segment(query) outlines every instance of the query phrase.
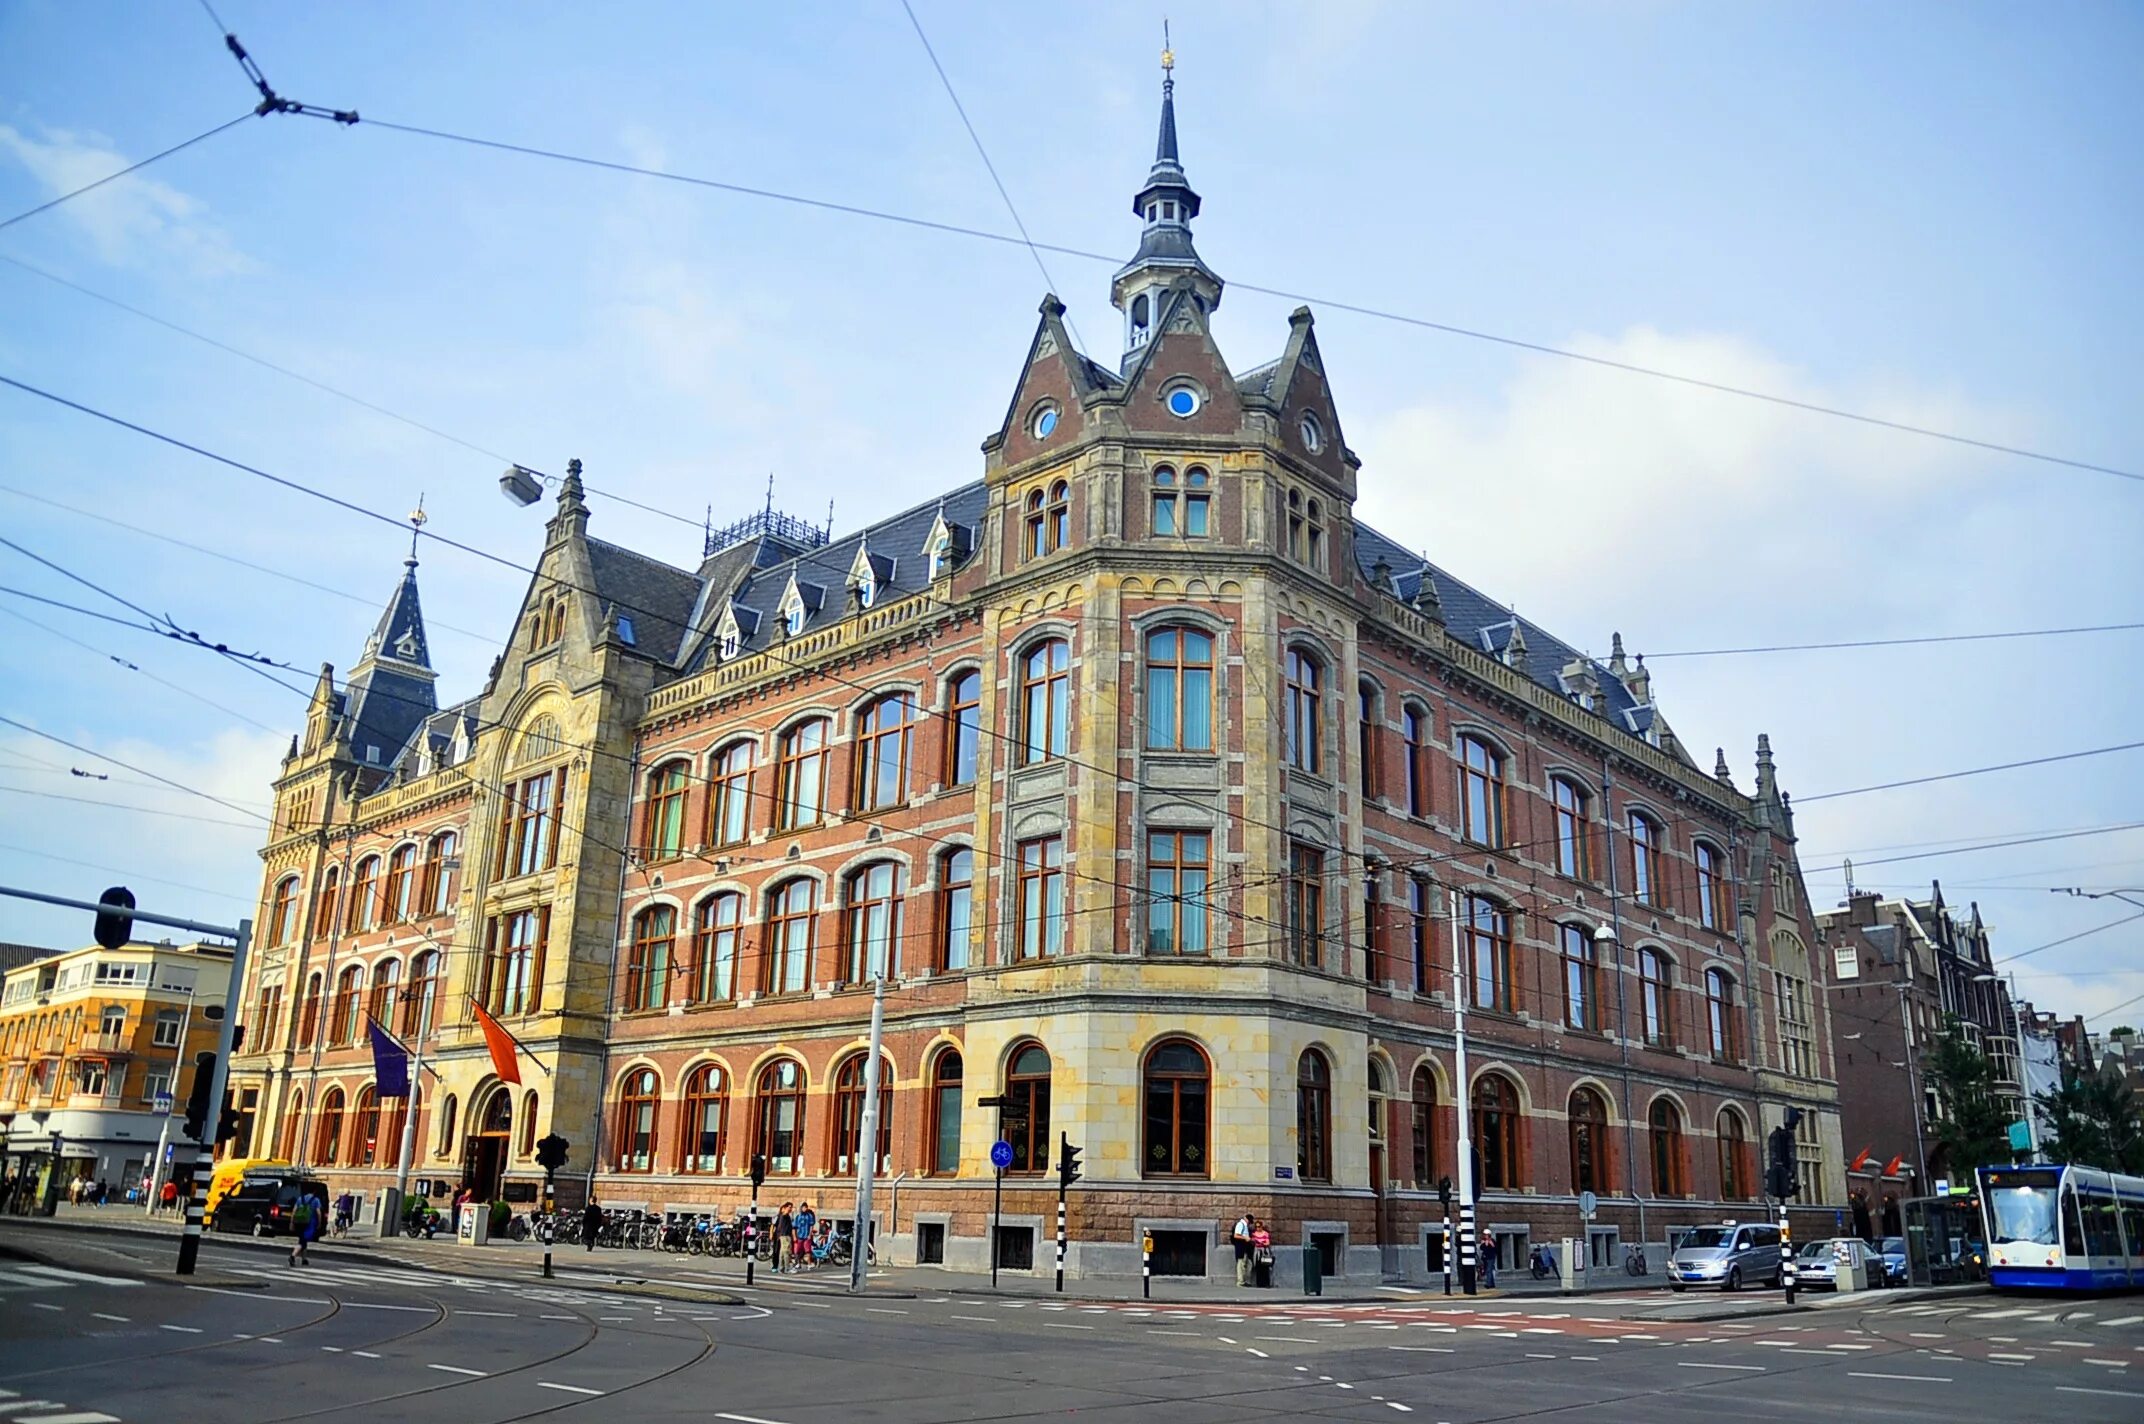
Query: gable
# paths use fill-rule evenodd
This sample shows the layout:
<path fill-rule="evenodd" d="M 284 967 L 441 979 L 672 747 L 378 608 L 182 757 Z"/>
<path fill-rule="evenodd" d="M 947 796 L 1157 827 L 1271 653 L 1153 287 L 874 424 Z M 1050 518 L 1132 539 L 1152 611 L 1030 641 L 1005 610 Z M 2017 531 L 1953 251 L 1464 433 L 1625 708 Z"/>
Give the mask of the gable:
<path fill-rule="evenodd" d="M 1129 431 L 1164 436 L 1176 434 L 1235 435 L 1242 429 L 1243 409 L 1236 382 L 1213 340 L 1207 318 L 1187 290 L 1172 291 L 1153 337 L 1140 351 L 1127 377 L 1123 416 Z M 1165 400 L 1178 388 L 1186 386 L 1198 392 L 1198 406 L 1188 417 L 1172 413 Z"/>

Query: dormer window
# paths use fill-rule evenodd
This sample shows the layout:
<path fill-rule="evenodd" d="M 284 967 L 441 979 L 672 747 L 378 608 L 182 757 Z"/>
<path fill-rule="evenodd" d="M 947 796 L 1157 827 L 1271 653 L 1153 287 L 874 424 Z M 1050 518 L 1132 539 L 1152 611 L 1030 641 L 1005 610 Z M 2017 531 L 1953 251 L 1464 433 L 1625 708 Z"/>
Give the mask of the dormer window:
<path fill-rule="evenodd" d="M 875 599 L 876 585 L 874 578 L 866 576 L 856 585 L 859 608 L 868 609 L 872 607 Z"/>
<path fill-rule="evenodd" d="M 736 631 L 727 631 L 721 636 L 719 656 L 722 661 L 733 661 L 740 653 L 740 640 Z"/>
<path fill-rule="evenodd" d="M 949 571 L 952 555 L 952 543 L 950 534 L 941 533 L 933 542 L 929 556 L 929 578 L 934 581 Z"/>
<path fill-rule="evenodd" d="M 794 637 L 800 635 L 803 630 L 805 621 L 805 611 L 800 602 L 789 606 L 784 612 L 784 625 L 788 636 Z"/>

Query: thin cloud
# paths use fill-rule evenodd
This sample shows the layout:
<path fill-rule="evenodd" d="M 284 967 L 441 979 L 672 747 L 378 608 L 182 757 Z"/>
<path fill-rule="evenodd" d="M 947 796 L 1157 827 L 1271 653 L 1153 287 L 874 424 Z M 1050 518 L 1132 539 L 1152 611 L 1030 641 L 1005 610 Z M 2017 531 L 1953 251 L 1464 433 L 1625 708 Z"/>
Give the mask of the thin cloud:
<path fill-rule="evenodd" d="M 204 202 L 154 177 L 132 174 L 69 201 L 51 216 L 75 224 L 90 240 L 102 261 L 115 266 L 142 266 L 174 260 L 194 277 L 230 276 L 254 269 L 254 262 L 238 249 L 228 233 L 208 217 Z M 0 124 L 0 151 L 28 172 L 51 197 L 71 192 L 119 170 L 132 162 L 101 135 L 39 126 L 37 138 L 11 125 Z"/>

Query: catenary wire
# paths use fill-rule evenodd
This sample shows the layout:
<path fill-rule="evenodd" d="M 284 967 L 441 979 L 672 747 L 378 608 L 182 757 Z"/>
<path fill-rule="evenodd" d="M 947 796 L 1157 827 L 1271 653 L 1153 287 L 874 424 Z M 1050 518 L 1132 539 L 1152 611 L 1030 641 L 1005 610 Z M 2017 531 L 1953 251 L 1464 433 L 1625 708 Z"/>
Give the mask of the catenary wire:
<path fill-rule="evenodd" d="M 94 655 L 218 711 L 263 730 L 273 732 L 279 730 L 248 714 L 229 707 L 180 684 L 169 680 L 138 665 L 13 609 L 0 608 L 0 613 L 28 624 Z"/>
<path fill-rule="evenodd" d="M 1651 652 L 1644 655 L 1653 659 L 1702 657 L 1826 650 L 1855 649 L 2051 637 L 2139 630 L 2144 628 L 2144 623 L 2122 623 L 2012 631 L 1930 635 L 1890 638 Z"/>
<path fill-rule="evenodd" d="M 150 807 L 130 802 L 117 802 L 68 795 L 24 787 L 0 785 L 0 794 L 8 794 L 122 810 L 134 814 L 144 814 L 188 820 L 194 824 L 220 826 L 254 830 L 253 823 L 208 818 L 191 813 Z"/>
<path fill-rule="evenodd" d="M 1797 797 L 1794 802 L 1798 806 L 1814 802 L 1926 784 L 2015 769 L 2069 761 L 2136 749 L 2144 746 L 2144 740 L 1982 767 L 1972 768 L 1891 782 Z"/>
<path fill-rule="evenodd" d="M 0 851 L 48 860 L 58 863 L 100 871 L 134 880 L 210 896 L 233 903 L 251 906 L 257 903 L 253 897 L 233 895 L 229 892 L 161 878 L 120 867 L 60 856 L 47 851 L 11 844 L 0 844 Z"/>
<path fill-rule="evenodd" d="M 169 787 L 215 803 L 265 823 L 271 821 L 268 816 L 255 812 L 244 806 L 104 753 L 65 739 L 5 715 L 0 715 L 0 723 L 106 762 L 137 774 L 147 776 Z"/>
<path fill-rule="evenodd" d="M 250 109 L 245 113 L 96 180 L 0 221 L 0 231 L 10 228 L 32 217 L 50 210 L 220 134 L 254 117 L 256 113 Z"/>

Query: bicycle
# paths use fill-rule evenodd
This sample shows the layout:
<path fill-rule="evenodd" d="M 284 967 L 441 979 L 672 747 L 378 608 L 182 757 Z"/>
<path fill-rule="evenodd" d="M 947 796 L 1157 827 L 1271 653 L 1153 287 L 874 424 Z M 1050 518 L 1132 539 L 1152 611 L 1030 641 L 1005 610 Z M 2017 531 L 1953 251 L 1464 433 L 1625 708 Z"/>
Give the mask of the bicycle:
<path fill-rule="evenodd" d="M 1650 1274 L 1643 1246 L 1625 1248 L 1623 1264 L 1626 1274 L 1633 1277 L 1641 1277 Z"/>

